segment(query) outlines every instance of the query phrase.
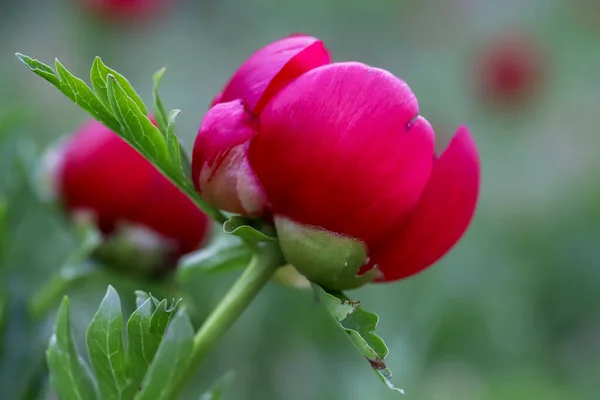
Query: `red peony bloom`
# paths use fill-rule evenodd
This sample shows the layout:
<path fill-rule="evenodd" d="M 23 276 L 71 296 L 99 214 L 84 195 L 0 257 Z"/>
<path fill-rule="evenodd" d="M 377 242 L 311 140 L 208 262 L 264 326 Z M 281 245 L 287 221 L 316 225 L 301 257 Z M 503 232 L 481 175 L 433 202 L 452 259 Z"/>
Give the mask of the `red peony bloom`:
<path fill-rule="evenodd" d="M 477 84 L 482 95 L 487 101 L 507 105 L 520 105 L 532 98 L 538 90 L 543 80 L 545 71 L 544 64 L 544 58 L 539 44 L 529 37 L 522 35 L 511 35 L 503 37 L 497 37 L 485 44 L 478 56 L 476 67 Z"/>
<path fill-rule="evenodd" d="M 165 2 L 165 0 L 81 0 L 84 6 L 90 10 L 93 13 L 104 18 L 117 19 L 144 18 L 158 11 Z"/>
<path fill-rule="evenodd" d="M 330 259 L 323 255 L 331 248 L 346 256 L 343 267 L 358 260 L 363 273 L 377 266 L 380 281 L 398 280 L 421 271 L 442 257 L 462 236 L 473 216 L 479 189 L 479 160 L 475 144 L 466 126 L 459 128 L 447 150 L 437 157 L 434 152 L 434 132 L 428 121 L 419 115 L 417 99 L 405 82 L 386 71 L 355 62 L 329 64 L 329 54 L 319 40 L 305 36 L 296 36 L 278 41 L 258 51 L 239 69 L 202 122 L 194 148 L 193 161 L 193 180 L 202 196 L 216 206 L 232 212 L 254 215 L 272 215 L 284 254 L 289 261 L 312 280 L 333 288 L 353 287 L 340 271 L 326 272 Z M 305 267 L 316 259 L 321 260 L 321 265 Z"/>
<path fill-rule="evenodd" d="M 92 121 L 81 127 L 60 149 L 55 174 L 56 188 L 59 196 L 70 213 L 90 212 L 101 231 L 109 237 L 125 226 L 144 230 L 168 250 L 170 259 L 177 258 L 198 248 L 207 240 L 210 227 L 209 220 L 186 195 L 181 192 L 147 160 L 121 138 L 98 122 Z"/>

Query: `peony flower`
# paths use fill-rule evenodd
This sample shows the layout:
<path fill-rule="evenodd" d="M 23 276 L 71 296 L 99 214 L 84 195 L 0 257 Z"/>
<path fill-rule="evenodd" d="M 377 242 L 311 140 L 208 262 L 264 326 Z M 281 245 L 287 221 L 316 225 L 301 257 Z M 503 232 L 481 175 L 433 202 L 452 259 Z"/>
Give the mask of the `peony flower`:
<path fill-rule="evenodd" d="M 64 142 L 56 152 L 53 173 L 55 192 L 70 214 L 75 217 L 90 217 L 109 241 L 116 237 L 127 242 L 139 253 L 148 253 L 159 258 L 157 263 L 161 267 L 172 268 L 179 257 L 200 247 L 209 237 L 210 223 L 208 217 L 198 209 L 194 203 L 165 177 L 147 160 L 121 138 L 98 122 L 93 121 L 86 124 Z M 115 261 L 110 249 L 104 249 L 100 254 Z"/>
<path fill-rule="evenodd" d="M 417 99 L 407 84 L 387 71 L 355 62 L 329 63 L 329 55 L 319 40 L 305 36 L 294 36 L 274 43 L 258 51 L 239 69 L 202 122 L 195 144 L 192 163 L 194 183 L 202 196 L 213 205 L 231 212 L 273 219 L 283 253 L 289 262 L 311 280 L 331 289 L 353 288 L 371 280 L 391 281 L 407 277 L 425 269 L 449 251 L 464 233 L 474 213 L 479 187 L 479 161 L 475 144 L 467 128 L 460 127 L 446 150 L 440 156 L 434 153 L 434 131 L 426 119 L 419 115 Z"/>

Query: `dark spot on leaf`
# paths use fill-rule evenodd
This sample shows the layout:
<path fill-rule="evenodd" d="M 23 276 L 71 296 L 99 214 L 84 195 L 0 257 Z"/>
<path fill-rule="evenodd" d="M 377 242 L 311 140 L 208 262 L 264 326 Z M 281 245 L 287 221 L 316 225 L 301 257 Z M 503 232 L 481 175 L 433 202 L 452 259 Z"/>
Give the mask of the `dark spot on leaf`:
<path fill-rule="evenodd" d="M 383 370 L 387 368 L 386 364 L 384 362 L 381 358 L 378 357 L 374 359 L 366 358 L 367 360 L 370 364 L 373 369 L 379 370 Z"/>

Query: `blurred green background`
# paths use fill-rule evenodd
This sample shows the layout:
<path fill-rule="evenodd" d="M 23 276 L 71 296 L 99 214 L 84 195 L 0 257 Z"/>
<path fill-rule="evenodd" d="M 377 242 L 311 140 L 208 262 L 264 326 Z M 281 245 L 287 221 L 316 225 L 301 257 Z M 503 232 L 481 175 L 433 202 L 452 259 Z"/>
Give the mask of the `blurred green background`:
<path fill-rule="evenodd" d="M 600 106 L 600 1 L 513 0 L 172 0 L 162 14 L 141 22 L 106 22 L 86 13 L 76 0 L 1 0 L 0 5 L 0 204 L 7 209 L 0 234 L 1 284 L 10 291 L 3 316 L 4 327 L 0 363 L 1 398 L 22 399 L 37 386 L 46 386 L 42 355 L 51 331 L 54 315 L 32 324 L 25 316 L 25 302 L 62 265 L 76 242 L 61 213 L 40 201 L 31 186 L 31 169 L 43 147 L 77 128 L 88 116 L 44 81 L 33 75 L 12 56 L 17 51 L 49 63 L 57 56 L 76 76 L 87 77 L 94 55 L 129 78 L 147 102 L 151 102 L 152 74 L 164 65 L 168 68 L 161 90 L 167 107 L 182 109 L 177 131 L 189 151 L 204 112 L 231 74 L 255 49 L 292 32 L 305 32 L 323 39 L 336 60 L 355 60 L 388 69 L 408 83 L 419 98 L 421 113 L 434 124 L 442 150 L 459 124 L 468 124 L 479 146 L 483 171 L 480 202 L 473 225 L 459 245 L 436 266 L 413 278 L 392 284 L 374 285 L 349 293 L 382 317 L 378 331 L 390 347 L 389 363 L 396 385 L 405 389 L 407 399 L 429 400 L 564 399 L 597 399 L 600 374 L 600 190 L 598 186 Z M 229 369 L 238 371 L 229 399 L 393 399 L 399 396 L 387 390 L 310 294 L 271 284 L 223 339 L 197 376 L 196 385 L 204 388 Z M 478 94 L 477 56 L 493 47 L 490 39 L 514 32 L 533 38 L 544 57 L 539 73 L 542 78 L 538 95 L 507 108 L 484 102 Z M 134 305 L 133 289 L 148 288 L 147 284 L 105 274 L 68 292 L 72 299 L 75 336 L 81 340 L 109 282 L 117 287 L 129 313 Z M 199 323 L 236 277 L 232 274 L 198 279 L 189 301 L 195 301 Z"/>

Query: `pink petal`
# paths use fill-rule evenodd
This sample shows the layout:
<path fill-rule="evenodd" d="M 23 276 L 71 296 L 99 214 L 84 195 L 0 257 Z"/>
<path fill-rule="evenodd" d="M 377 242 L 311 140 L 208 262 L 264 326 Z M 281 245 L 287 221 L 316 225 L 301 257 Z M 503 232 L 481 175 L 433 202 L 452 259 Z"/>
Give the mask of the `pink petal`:
<path fill-rule="evenodd" d="M 384 281 L 391 281 L 405 278 L 421 271 L 434 263 L 448 252 L 464 234 L 474 214 L 478 197 L 480 178 L 480 163 L 475 143 L 466 127 L 462 126 L 458 130 L 447 149 L 436 162 L 430 179 L 418 204 L 404 226 L 388 238 L 383 246 L 372 254 L 372 261 L 378 264 L 384 276 Z"/>
<path fill-rule="evenodd" d="M 250 162 L 264 189 L 275 213 L 284 215 L 302 223 L 316 226 L 360 239 L 369 245 L 377 242 L 379 237 L 395 227 L 415 206 L 429 178 L 433 163 L 434 132 L 424 118 L 416 118 L 418 106 L 415 96 L 405 83 L 388 72 L 357 63 L 337 63 L 317 68 L 302 75 L 279 92 L 262 112 L 260 132 L 250 145 Z"/>
<path fill-rule="evenodd" d="M 192 163 L 192 178 L 195 186 L 205 200 L 211 204 L 224 210 L 236 213 L 258 215 L 265 209 L 266 200 L 260 184 L 248 164 L 247 153 L 249 142 L 256 134 L 258 129 L 258 118 L 246 111 L 244 103 L 240 99 L 226 103 L 220 103 L 210 109 L 203 120 L 194 145 Z"/>
<path fill-rule="evenodd" d="M 312 69 L 331 62 L 330 55 L 321 41 L 313 37 L 301 35 L 296 35 L 281 39 L 264 47 L 253 54 L 236 72 L 221 94 L 218 102 L 226 102 L 238 99 L 244 99 L 249 109 L 258 115 L 274 94 L 295 78 Z"/>

